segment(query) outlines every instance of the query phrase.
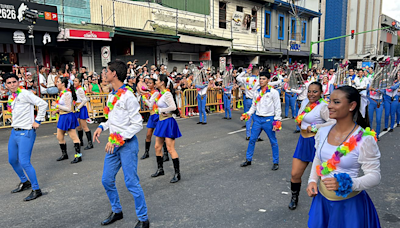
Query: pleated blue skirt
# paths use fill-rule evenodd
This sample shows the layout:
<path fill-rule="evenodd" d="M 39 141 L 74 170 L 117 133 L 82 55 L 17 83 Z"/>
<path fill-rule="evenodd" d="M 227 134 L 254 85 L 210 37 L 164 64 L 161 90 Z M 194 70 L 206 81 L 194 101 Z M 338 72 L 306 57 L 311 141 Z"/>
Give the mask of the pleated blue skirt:
<path fill-rule="evenodd" d="M 85 120 L 89 118 L 89 116 L 88 111 L 86 106 L 83 106 L 80 110 L 80 111 L 75 113 L 76 117 L 79 119 Z"/>
<path fill-rule="evenodd" d="M 311 228 L 381 228 L 379 218 L 373 203 L 368 195 L 364 190 L 357 195 L 349 199 L 338 201 L 331 201 L 327 199 L 319 192 L 313 199 L 309 213 L 308 227 Z"/>
<path fill-rule="evenodd" d="M 156 128 L 157 124 L 159 120 L 159 114 L 154 114 L 149 117 L 146 127 L 147 125 L 147 128 Z"/>
<path fill-rule="evenodd" d="M 171 117 L 161 121 L 158 121 L 156 128 L 154 132 L 154 135 L 158 137 L 169 138 L 173 139 L 178 138 L 182 136 L 177 123 L 175 119 Z"/>
<path fill-rule="evenodd" d="M 314 158 L 316 150 L 315 147 L 315 141 L 314 137 L 306 138 L 305 138 L 301 135 L 300 135 L 295 151 L 293 157 L 305 162 L 312 162 Z"/>
<path fill-rule="evenodd" d="M 75 129 L 78 125 L 79 127 L 79 123 L 75 114 L 71 112 L 67 114 L 63 114 L 59 116 L 59 119 L 57 124 L 57 128 L 63 130 L 63 131 L 67 131 L 70 129 Z"/>

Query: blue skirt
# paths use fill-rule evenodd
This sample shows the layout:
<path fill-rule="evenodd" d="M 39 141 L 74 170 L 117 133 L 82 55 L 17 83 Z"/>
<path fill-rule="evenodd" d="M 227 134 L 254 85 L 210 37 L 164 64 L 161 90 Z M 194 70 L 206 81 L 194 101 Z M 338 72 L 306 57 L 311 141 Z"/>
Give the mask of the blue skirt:
<path fill-rule="evenodd" d="M 158 137 L 176 139 L 174 138 L 178 138 L 182 136 L 177 123 L 175 119 L 171 117 L 161 121 L 158 121 L 156 128 L 154 132 L 154 135 Z"/>
<path fill-rule="evenodd" d="M 152 129 L 156 128 L 157 124 L 159 120 L 159 114 L 154 114 L 150 116 L 147 123 L 147 128 L 154 128 Z"/>
<path fill-rule="evenodd" d="M 75 114 L 71 112 L 67 114 L 63 114 L 59 116 L 59 119 L 57 124 L 57 128 L 63 130 L 63 131 L 67 131 L 70 129 L 75 129 L 78 125 L 79 127 L 79 123 Z"/>
<path fill-rule="evenodd" d="M 309 213 L 308 227 L 311 228 L 351 228 L 381 228 L 379 218 L 373 203 L 368 195 L 364 190 L 357 195 L 349 199 L 338 201 L 331 201 L 327 199 L 319 192 L 313 199 Z"/>
<path fill-rule="evenodd" d="M 316 150 L 315 147 L 315 141 L 314 137 L 306 138 L 304 138 L 301 134 L 300 136 L 294 153 L 293 158 L 296 158 L 304 162 L 313 162 Z"/>
<path fill-rule="evenodd" d="M 79 119 L 85 120 L 89 118 L 88 111 L 86 106 L 83 106 L 80 110 L 80 111 L 75 113 L 76 117 Z"/>

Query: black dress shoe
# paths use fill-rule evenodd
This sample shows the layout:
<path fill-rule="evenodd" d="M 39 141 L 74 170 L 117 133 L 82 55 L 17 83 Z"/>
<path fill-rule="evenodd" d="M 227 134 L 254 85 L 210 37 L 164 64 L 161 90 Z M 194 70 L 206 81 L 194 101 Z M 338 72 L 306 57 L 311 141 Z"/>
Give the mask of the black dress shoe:
<path fill-rule="evenodd" d="M 251 161 L 248 161 L 246 158 L 246 161 L 239 166 L 244 167 L 251 165 Z"/>
<path fill-rule="evenodd" d="M 28 179 L 26 182 L 22 183 L 19 184 L 16 189 L 12 190 L 11 193 L 17 193 L 22 191 L 27 190 L 31 188 L 31 183 Z"/>
<path fill-rule="evenodd" d="M 381 131 L 387 131 L 388 129 L 389 128 L 385 128 Z"/>
<path fill-rule="evenodd" d="M 300 130 L 295 130 L 293 133 L 295 134 L 300 132 Z"/>
<path fill-rule="evenodd" d="M 279 164 L 273 164 L 272 168 L 270 169 L 275 171 L 279 169 Z"/>
<path fill-rule="evenodd" d="M 94 143 L 90 142 L 88 144 L 84 149 L 84 150 L 88 150 L 93 148 L 93 144 Z"/>
<path fill-rule="evenodd" d="M 391 129 L 390 128 L 389 132 L 393 132 L 395 130 Z"/>
<path fill-rule="evenodd" d="M 111 212 L 108 218 L 100 223 L 102 224 L 100 225 L 108 225 L 113 223 L 118 220 L 123 219 L 123 214 L 122 212 L 118 213 Z"/>
<path fill-rule="evenodd" d="M 262 138 L 258 138 L 257 141 L 258 142 L 264 141 Z"/>
<path fill-rule="evenodd" d="M 245 125 L 243 126 L 242 127 L 242 128 L 246 128 L 246 125 Z"/>
<path fill-rule="evenodd" d="M 202 124 L 202 122 L 198 122 L 197 124 Z"/>
<path fill-rule="evenodd" d="M 24 199 L 24 201 L 30 201 L 35 199 L 43 195 L 42 194 L 42 193 L 40 189 L 36 190 L 32 190 L 32 191 L 29 196 Z"/>
<path fill-rule="evenodd" d="M 147 221 L 138 221 L 138 222 L 135 226 L 135 228 L 149 228 L 150 226 L 149 220 L 145 220 Z"/>
<path fill-rule="evenodd" d="M 223 117 L 222 119 L 229 119 L 227 117 Z"/>
<path fill-rule="evenodd" d="M 208 123 L 204 122 L 206 123 L 202 123 L 202 125 L 206 125 Z"/>
<path fill-rule="evenodd" d="M 228 120 L 231 120 L 233 118 L 229 117 Z"/>
<path fill-rule="evenodd" d="M 249 141 L 250 137 L 246 137 L 246 140 Z"/>

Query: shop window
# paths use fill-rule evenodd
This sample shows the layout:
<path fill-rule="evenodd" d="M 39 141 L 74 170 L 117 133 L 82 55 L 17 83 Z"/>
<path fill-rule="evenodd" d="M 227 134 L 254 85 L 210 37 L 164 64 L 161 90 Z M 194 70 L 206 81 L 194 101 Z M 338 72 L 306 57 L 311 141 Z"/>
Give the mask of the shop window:
<path fill-rule="evenodd" d="M 252 13 L 251 26 L 251 32 L 253 33 L 257 33 L 257 11 L 256 9 L 252 9 Z"/>
<path fill-rule="evenodd" d="M 291 34 L 290 39 L 292 40 L 296 40 L 296 20 L 295 18 L 291 18 L 291 32 L 290 36 Z"/>
<path fill-rule="evenodd" d="M 307 21 L 303 21 L 302 24 L 302 38 L 301 42 L 304 43 L 306 43 L 307 37 Z"/>
<path fill-rule="evenodd" d="M 284 33 L 285 19 L 284 15 L 280 14 L 279 15 L 279 21 L 278 36 L 278 40 L 284 40 Z"/>
<path fill-rule="evenodd" d="M 236 11 L 241 12 L 243 12 L 243 7 L 241 6 L 237 6 L 236 9 Z"/>
<path fill-rule="evenodd" d="M 265 11 L 265 30 L 264 37 L 266 38 L 270 38 L 271 30 L 271 12 L 269 11 Z"/>
<path fill-rule="evenodd" d="M 219 2 L 219 28 L 227 29 L 226 28 L 226 3 L 224 2 Z"/>

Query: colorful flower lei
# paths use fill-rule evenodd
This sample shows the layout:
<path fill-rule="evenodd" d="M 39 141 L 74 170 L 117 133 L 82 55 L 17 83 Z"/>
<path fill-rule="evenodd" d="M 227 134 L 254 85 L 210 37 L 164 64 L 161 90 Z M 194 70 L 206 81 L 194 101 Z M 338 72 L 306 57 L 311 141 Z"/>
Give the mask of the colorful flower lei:
<path fill-rule="evenodd" d="M 365 136 L 373 136 L 377 142 L 376 133 L 376 132 L 368 127 L 364 130 L 365 129 L 360 129 L 360 131 L 355 135 L 351 136 L 349 140 L 348 141 L 343 143 L 343 145 L 338 146 L 336 150 L 332 156 L 328 161 L 324 162 L 320 165 L 317 165 L 316 170 L 317 174 L 320 176 L 328 175 L 329 174 L 337 168 L 336 165 L 340 163 L 340 158 L 347 155 L 349 153 L 355 149 L 359 141 Z"/>
<path fill-rule="evenodd" d="M 122 88 L 118 89 L 117 93 L 115 94 L 113 99 L 112 102 L 107 102 L 107 106 L 103 108 L 104 114 L 106 119 L 108 119 L 108 116 L 111 110 L 112 111 L 114 107 L 114 106 L 119 99 L 120 101 L 121 96 L 127 92 L 125 91 L 129 91 L 128 90 L 132 92 L 134 91 L 129 87 L 124 87 L 126 88 Z"/>
<path fill-rule="evenodd" d="M 167 89 L 164 89 L 166 90 L 161 91 L 157 97 L 155 99 L 156 104 L 160 98 L 168 91 L 168 92 L 171 90 Z"/>
<path fill-rule="evenodd" d="M 242 116 L 246 122 L 247 121 L 250 119 L 250 115 L 246 113 L 243 113 Z"/>
<path fill-rule="evenodd" d="M 143 95 L 142 96 L 143 100 L 151 99 L 149 98 L 156 92 L 158 91 L 156 90 L 154 90 L 150 92 L 150 96 L 149 94 Z M 152 111 L 155 111 L 153 112 L 157 114 L 159 113 L 158 111 L 158 107 L 156 103 L 156 102 L 153 104 Z M 146 105 L 147 107 L 147 104 Z"/>
<path fill-rule="evenodd" d="M 315 133 L 318 131 L 318 130 L 315 123 L 312 123 L 311 126 L 311 131 Z"/>
<path fill-rule="evenodd" d="M 7 114 L 13 115 L 12 114 L 12 104 L 15 100 L 17 96 L 21 93 L 22 89 L 20 88 L 18 88 L 17 91 L 10 96 L 9 97 L 8 101 L 7 102 Z"/>
<path fill-rule="evenodd" d="M 251 85 L 250 84 L 250 77 L 247 77 L 246 80 L 246 86 L 247 90 L 252 90 L 253 86 L 254 87 L 257 80 L 255 77 Z"/>
<path fill-rule="evenodd" d="M 256 99 L 254 102 L 256 106 L 257 105 L 258 101 L 259 103 L 262 97 L 263 96 L 267 93 L 271 91 L 269 90 L 273 87 L 268 85 L 269 86 L 266 86 L 262 91 L 261 88 L 257 91 L 260 91 L 261 90 L 260 94 Z M 244 117 L 244 120 L 247 121 L 250 119 L 250 115 L 248 113 L 244 113 L 243 112 L 242 117 Z"/>
<path fill-rule="evenodd" d="M 124 142 L 122 135 L 121 137 L 120 132 L 115 132 L 117 133 L 111 133 L 108 139 L 108 141 L 116 147 L 120 147 L 124 145 L 125 144 L 125 140 Z"/>
<path fill-rule="evenodd" d="M 274 120 L 276 121 L 273 121 L 273 126 L 276 127 L 277 131 L 280 131 L 282 128 L 282 122 L 278 120 Z"/>
<path fill-rule="evenodd" d="M 322 102 L 327 103 L 323 98 L 320 98 L 319 100 L 313 103 L 308 107 L 305 108 L 302 113 L 298 115 L 295 119 L 295 121 L 298 125 L 299 124 L 301 123 L 303 119 L 306 114 L 307 113 L 311 112 L 316 106 L 322 103 Z"/>
<path fill-rule="evenodd" d="M 59 101 L 60 99 L 65 93 L 70 92 L 72 91 L 69 89 L 67 89 L 63 91 L 62 90 L 59 96 L 57 97 L 56 101 L 55 101 L 57 105 L 54 107 L 58 108 L 59 104 Z"/>

